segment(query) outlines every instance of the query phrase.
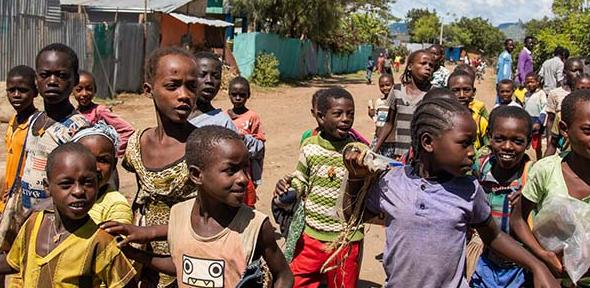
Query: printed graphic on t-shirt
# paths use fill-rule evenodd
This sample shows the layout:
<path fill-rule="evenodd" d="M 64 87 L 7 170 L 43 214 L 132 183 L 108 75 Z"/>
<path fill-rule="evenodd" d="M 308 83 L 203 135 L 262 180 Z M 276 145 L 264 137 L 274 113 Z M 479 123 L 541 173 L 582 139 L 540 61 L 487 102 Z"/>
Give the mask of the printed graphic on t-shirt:
<path fill-rule="evenodd" d="M 202 259 L 183 255 L 182 262 L 183 267 L 182 272 L 182 282 L 190 286 L 206 288 L 224 288 L 224 272 L 225 264 L 224 260 L 220 260 Z"/>
<path fill-rule="evenodd" d="M 388 110 L 384 109 L 380 109 L 376 111 L 375 120 L 376 127 L 383 127 L 385 124 L 387 120 L 388 112 Z"/>

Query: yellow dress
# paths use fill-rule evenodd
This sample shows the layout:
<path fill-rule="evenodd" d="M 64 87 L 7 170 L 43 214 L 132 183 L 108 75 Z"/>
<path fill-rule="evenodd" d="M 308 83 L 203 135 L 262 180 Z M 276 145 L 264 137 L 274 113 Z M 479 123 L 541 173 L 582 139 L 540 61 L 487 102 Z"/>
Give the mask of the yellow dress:
<path fill-rule="evenodd" d="M 109 190 L 99 197 L 95 202 L 93 206 L 88 213 L 95 223 L 99 224 L 108 221 L 115 221 L 127 224 L 131 224 L 133 219 L 131 207 L 125 197 L 120 192 L 112 190 Z"/>

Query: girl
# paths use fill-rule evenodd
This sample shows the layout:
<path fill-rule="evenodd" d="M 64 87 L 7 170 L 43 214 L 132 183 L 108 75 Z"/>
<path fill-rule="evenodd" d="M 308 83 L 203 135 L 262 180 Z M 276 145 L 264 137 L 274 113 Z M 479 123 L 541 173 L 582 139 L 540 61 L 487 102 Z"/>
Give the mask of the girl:
<path fill-rule="evenodd" d="M 498 229 L 491 217 L 490 208 L 485 199 L 485 193 L 475 178 L 466 175 L 471 169 L 474 150 L 472 143 L 475 137 L 476 127 L 469 110 L 454 99 L 436 98 L 424 101 L 417 107 L 411 124 L 412 146 L 415 152 L 415 158 L 411 166 L 395 167 L 380 177 L 370 186 L 367 199 L 358 204 L 366 206 L 366 210 L 373 214 L 384 213 L 386 218 L 386 243 L 383 262 L 387 276 L 386 287 L 467 287 L 464 272 L 466 231 L 471 224 L 475 227 L 486 245 L 534 273 L 536 287 L 558 287 L 558 283 L 543 264 L 508 236 Z M 350 205 L 357 205 L 355 200 L 369 173 L 358 148 L 346 150 L 343 161 L 349 172 L 344 200 L 345 216 L 350 215 Z"/>
<path fill-rule="evenodd" d="M 195 105 L 196 98 L 197 76 L 196 62 L 193 56 L 187 51 L 176 48 L 162 48 L 153 52 L 146 65 L 146 81 L 144 85 L 144 93 L 154 100 L 157 120 L 157 126 L 138 131 L 130 138 L 123 163 L 123 167 L 135 174 L 138 182 L 138 191 L 132 206 L 135 216 L 134 223 L 141 226 L 167 224 L 171 205 L 196 197 L 196 190 L 192 182 L 188 181 L 188 170 L 185 160 L 185 146 L 188 137 L 195 127 L 188 122 L 189 116 Z M 159 254 L 169 254 L 168 244 L 164 241 L 150 243 L 152 251 Z M 175 284 L 175 279 L 161 274 L 161 279 L 149 279 L 147 283 L 158 283 L 159 288 Z M 153 276 L 158 274 L 144 272 L 144 276 Z"/>
<path fill-rule="evenodd" d="M 118 157 L 123 156 L 129 139 L 134 132 L 134 129 L 131 124 L 112 112 L 107 106 L 97 104 L 93 102 L 96 91 L 96 84 L 93 75 L 89 72 L 82 70 L 80 73 L 78 85 L 74 88 L 73 93 L 78 105 L 77 110 L 93 125 L 101 120 L 114 127 L 119 135 L 121 140 L 117 154 Z"/>
<path fill-rule="evenodd" d="M 491 215 L 496 225 L 505 233 L 510 233 L 509 224 L 512 202 L 516 200 L 525 184 L 527 175 L 532 162 L 525 152 L 531 143 L 532 135 L 532 119 L 526 111 L 518 107 L 502 106 L 492 111 L 488 133 L 490 140 L 491 155 L 481 157 L 474 167 L 475 173 L 485 193 L 492 211 Z M 523 268 L 507 260 L 492 249 L 486 246 L 479 260 L 471 282 L 471 287 L 522 287 L 527 280 L 528 272 Z M 480 238 L 474 241 L 481 243 Z"/>
<path fill-rule="evenodd" d="M 545 200 L 553 196 L 561 196 L 570 197 L 590 203 L 590 174 L 588 168 L 590 164 L 590 155 L 588 151 L 589 140 L 587 131 L 590 118 L 590 90 L 577 90 L 565 97 L 561 105 L 561 114 L 560 131 L 569 141 L 571 150 L 563 153 L 550 156 L 539 161 L 531 170 L 527 185 L 522 192 L 522 196 L 515 206 L 511 218 L 511 228 L 518 237 L 530 250 L 534 254 L 548 265 L 554 273 L 563 273 L 563 267 L 560 258 L 553 252 L 545 250 L 539 243 L 533 234 L 526 221 L 533 209 L 538 210 L 542 207 Z M 581 278 L 581 282 L 588 283 L 590 278 Z"/>
<path fill-rule="evenodd" d="M 390 94 L 389 110 L 386 122 L 381 130 L 374 147 L 372 151 L 380 151 L 382 145 L 388 137 L 390 133 L 394 133 L 394 158 L 398 160 L 410 150 L 411 142 L 409 132 L 410 121 L 418 103 L 431 87 L 431 78 L 434 68 L 434 64 L 431 53 L 425 50 L 419 50 L 412 53 L 408 56 L 407 65 L 401 77 L 401 90 L 392 90 L 393 95 Z"/>
<path fill-rule="evenodd" d="M 72 141 L 81 143 L 96 157 L 97 167 L 100 176 L 98 186 L 98 191 L 95 203 L 88 213 L 96 223 L 100 223 L 111 220 L 128 224 L 132 224 L 132 215 L 131 208 L 126 198 L 109 184 L 109 180 L 117 164 L 116 152 L 119 144 L 119 136 L 113 127 L 106 124 L 101 120 L 92 127 L 84 129 L 75 135 Z"/>

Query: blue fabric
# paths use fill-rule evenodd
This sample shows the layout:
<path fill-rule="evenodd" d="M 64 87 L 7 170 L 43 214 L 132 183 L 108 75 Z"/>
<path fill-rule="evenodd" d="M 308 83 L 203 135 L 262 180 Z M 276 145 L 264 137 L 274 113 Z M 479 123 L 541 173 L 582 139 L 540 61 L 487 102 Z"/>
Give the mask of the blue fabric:
<path fill-rule="evenodd" d="M 497 76 L 496 83 L 498 83 L 502 80 L 507 79 L 512 80 L 512 55 L 505 50 L 499 55 L 497 67 Z"/>
<path fill-rule="evenodd" d="M 482 255 L 479 260 L 475 271 L 470 282 L 470 287 L 481 288 L 490 288 L 499 287 L 512 288 L 527 287 L 526 283 L 528 278 L 525 269 L 520 267 L 511 265 L 509 266 L 500 266 L 496 265 L 491 261 Z"/>

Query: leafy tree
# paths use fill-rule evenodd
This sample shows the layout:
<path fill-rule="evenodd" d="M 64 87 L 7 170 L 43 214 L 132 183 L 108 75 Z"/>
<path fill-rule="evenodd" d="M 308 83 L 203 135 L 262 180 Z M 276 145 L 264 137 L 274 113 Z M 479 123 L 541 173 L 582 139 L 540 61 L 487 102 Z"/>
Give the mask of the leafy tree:
<path fill-rule="evenodd" d="M 499 29 L 495 27 L 486 19 L 480 17 L 472 18 L 463 17 L 458 21 L 451 24 L 445 28 L 445 39 L 447 43 L 454 45 L 461 45 L 470 50 L 477 50 L 482 52 L 486 57 L 495 56 L 498 52 L 502 50 L 504 39 L 504 35 Z"/>
<path fill-rule="evenodd" d="M 426 42 L 433 43 L 439 33 L 440 26 L 441 24 L 437 15 L 434 15 L 426 15 L 421 17 L 417 19 L 412 30 L 413 34 L 413 41 L 424 43 Z"/>
<path fill-rule="evenodd" d="M 432 21 L 432 16 L 434 16 L 438 19 L 437 15 L 436 10 L 431 11 L 427 9 L 414 8 L 408 11 L 406 15 L 406 21 L 411 41 L 416 42 L 422 42 L 415 38 L 415 36 L 417 23 L 421 18 L 426 17 L 430 17 L 430 21 Z M 427 29 L 424 22 L 429 22 L 423 20 L 421 26 L 421 30 Z"/>

